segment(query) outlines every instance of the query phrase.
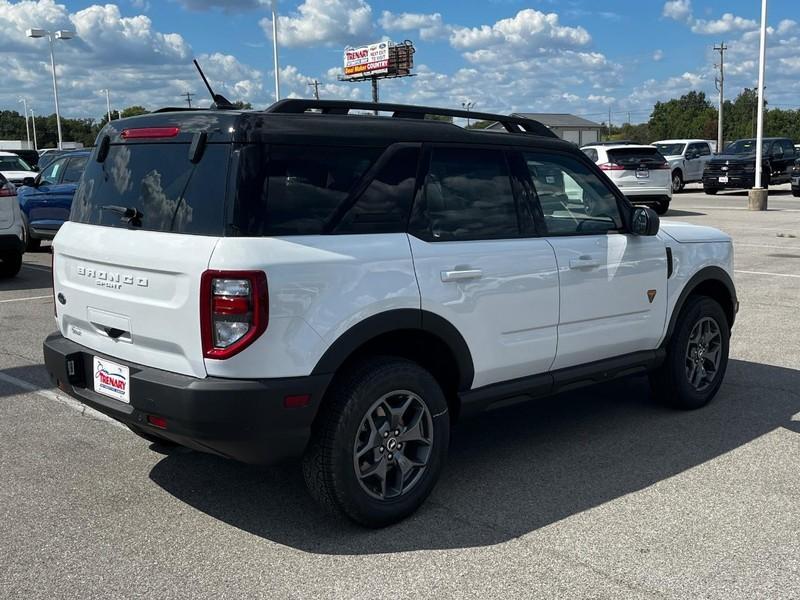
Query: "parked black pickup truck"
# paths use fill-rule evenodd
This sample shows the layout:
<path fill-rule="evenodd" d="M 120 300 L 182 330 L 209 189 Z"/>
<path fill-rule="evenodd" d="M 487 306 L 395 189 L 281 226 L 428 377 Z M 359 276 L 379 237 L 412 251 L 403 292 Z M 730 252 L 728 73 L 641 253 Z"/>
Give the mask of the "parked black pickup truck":
<path fill-rule="evenodd" d="M 752 189 L 755 184 L 756 139 L 742 139 L 731 143 L 722 154 L 716 155 L 706 164 L 703 175 L 703 186 L 706 194 L 715 194 L 721 189 Z M 763 158 L 762 187 L 791 182 L 792 170 L 798 155 L 791 139 L 785 138 L 763 138 Z"/>

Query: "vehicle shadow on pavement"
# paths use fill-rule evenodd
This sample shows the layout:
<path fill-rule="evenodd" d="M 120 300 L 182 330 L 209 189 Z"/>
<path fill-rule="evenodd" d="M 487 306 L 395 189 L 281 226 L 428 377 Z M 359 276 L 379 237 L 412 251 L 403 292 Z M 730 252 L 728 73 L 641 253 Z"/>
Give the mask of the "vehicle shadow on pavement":
<path fill-rule="evenodd" d="M 653 401 L 645 378 L 638 377 L 491 413 L 461 423 L 454 429 L 447 469 L 433 494 L 416 515 L 392 528 L 377 531 L 365 530 L 323 513 L 306 493 L 298 464 L 269 468 L 250 467 L 199 453 L 173 453 L 164 457 L 151 471 L 151 479 L 166 491 L 196 509 L 250 533 L 303 551 L 328 554 L 368 554 L 433 549 L 463 548 L 499 544 L 659 482 L 729 452 L 779 427 L 800 433 L 800 423 L 791 419 L 800 411 L 800 371 L 740 361 L 731 361 L 726 381 L 717 399 L 707 408 L 690 412 L 673 411 Z"/>
<path fill-rule="evenodd" d="M 46 370 L 43 364 L 37 364 L 5 368 L 0 370 L 0 399 L 9 396 L 13 396 L 26 393 L 30 391 L 34 391 L 54 388 L 53 384 L 50 380 Z M 23 387 L 16 381 L 20 381 L 26 386 Z M 4 376 L 12 379 L 10 381 L 2 376 Z"/>
<path fill-rule="evenodd" d="M 678 217 L 701 216 L 706 216 L 707 213 L 704 213 L 692 211 L 682 210 L 670 208 L 668 212 L 667 212 L 665 216 L 670 217 Z"/>
<path fill-rule="evenodd" d="M 35 265 L 32 269 L 24 262 L 22 268 L 15 277 L 8 279 L 0 279 L 0 292 L 9 291 L 15 291 L 38 292 L 52 289 L 52 278 L 48 267 Z M 35 295 L 42 295 L 38 293 Z"/>

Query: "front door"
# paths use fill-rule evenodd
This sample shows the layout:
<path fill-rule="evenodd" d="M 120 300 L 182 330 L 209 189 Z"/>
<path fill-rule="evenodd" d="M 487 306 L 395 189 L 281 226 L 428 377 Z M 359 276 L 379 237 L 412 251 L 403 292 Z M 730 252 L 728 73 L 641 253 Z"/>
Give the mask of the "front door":
<path fill-rule="evenodd" d="M 464 336 L 474 362 L 473 388 L 545 372 L 550 369 L 556 353 L 559 297 L 557 264 L 553 248 L 544 238 L 536 238 L 532 213 L 518 201 L 516 182 L 510 177 L 506 152 L 502 148 L 435 145 L 425 151 L 426 177 L 415 204 L 409 231 L 409 239 L 421 295 L 422 309 L 437 314 L 452 323 Z"/>
<path fill-rule="evenodd" d="M 657 347 L 665 325 L 667 293 L 667 270 L 665 245 L 656 237 L 635 236 L 626 232 L 621 212 L 631 207 L 620 200 L 589 166 L 588 162 L 567 154 L 531 152 L 524 154 L 538 206 L 536 210 L 546 230 L 547 239 L 555 251 L 560 281 L 560 310 L 558 330 L 558 346 L 554 370 Z"/>

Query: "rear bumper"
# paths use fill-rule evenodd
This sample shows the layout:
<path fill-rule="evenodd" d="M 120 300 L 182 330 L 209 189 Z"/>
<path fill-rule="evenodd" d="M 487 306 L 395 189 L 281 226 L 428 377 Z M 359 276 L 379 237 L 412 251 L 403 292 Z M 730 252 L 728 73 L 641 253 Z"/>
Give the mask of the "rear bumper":
<path fill-rule="evenodd" d="M 24 253 L 24 243 L 19 236 L 12 234 L 0 234 L 0 253 Z"/>
<path fill-rule="evenodd" d="M 211 378 L 200 379 L 128 363 L 109 357 L 102 358 L 130 367 L 130 405 L 93 392 L 92 357 L 100 355 L 55 333 L 47 337 L 43 345 L 45 364 L 51 378 L 61 390 L 83 403 L 125 424 L 135 425 L 148 433 L 194 449 L 219 455 L 252 464 L 270 464 L 301 455 L 309 439 L 313 420 L 331 376 L 325 375 L 294 378 L 254 380 Z M 301 408 L 284 408 L 284 399 L 288 396 L 297 396 L 310 394 L 310 404 Z M 166 429 L 156 428 L 148 423 L 148 414 L 166 419 Z M 71 375 L 67 373 L 70 360 L 73 367 Z"/>

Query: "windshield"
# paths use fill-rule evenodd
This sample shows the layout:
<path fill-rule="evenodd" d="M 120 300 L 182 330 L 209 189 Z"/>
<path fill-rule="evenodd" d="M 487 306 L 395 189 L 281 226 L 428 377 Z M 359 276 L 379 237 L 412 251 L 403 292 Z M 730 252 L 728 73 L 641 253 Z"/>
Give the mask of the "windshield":
<path fill-rule="evenodd" d="M 726 149 L 726 154 L 751 154 L 756 152 L 756 140 L 752 139 L 748 140 L 739 140 L 729 145 Z M 762 141 L 762 152 L 766 155 L 772 142 L 770 141 Z"/>
<path fill-rule="evenodd" d="M 32 171 L 31 167 L 23 160 L 17 156 L 0 156 L 0 171 Z"/>
<path fill-rule="evenodd" d="M 679 143 L 664 143 L 662 144 L 655 144 L 656 147 L 661 154 L 665 156 L 669 156 L 682 155 L 687 144 Z"/>

